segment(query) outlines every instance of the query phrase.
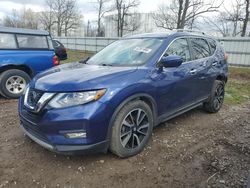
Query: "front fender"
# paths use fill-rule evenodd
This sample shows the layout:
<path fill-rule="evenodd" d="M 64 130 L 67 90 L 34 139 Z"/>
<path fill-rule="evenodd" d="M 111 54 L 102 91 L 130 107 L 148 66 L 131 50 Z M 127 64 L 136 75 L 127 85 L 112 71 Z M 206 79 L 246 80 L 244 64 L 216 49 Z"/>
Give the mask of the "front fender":
<path fill-rule="evenodd" d="M 110 119 L 107 136 L 107 140 L 110 140 L 111 132 L 114 120 L 118 113 L 124 105 L 133 100 L 140 99 L 146 99 L 152 104 L 153 112 L 154 118 L 153 116 L 154 122 L 154 126 L 158 124 L 157 117 L 157 104 L 155 99 L 156 93 L 155 95 L 155 90 L 153 87 L 149 87 L 148 85 L 141 84 L 143 85 L 137 86 L 139 85 L 130 86 L 121 90 L 115 94 L 112 98 L 113 99 L 109 98 L 109 101 L 111 101 L 109 104 L 110 108 L 111 106 L 112 108 L 113 113 Z"/>

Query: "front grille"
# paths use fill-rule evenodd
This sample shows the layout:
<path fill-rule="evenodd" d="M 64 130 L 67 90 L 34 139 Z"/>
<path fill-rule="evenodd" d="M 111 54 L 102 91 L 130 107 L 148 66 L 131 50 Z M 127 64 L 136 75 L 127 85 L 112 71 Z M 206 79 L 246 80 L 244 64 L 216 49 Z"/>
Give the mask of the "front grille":
<path fill-rule="evenodd" d="M 30 87 L 27 99 L 28 106 L 29 104 L 31 107 L 35 107 L 37 104 L 37 103 L 44 93 L 43 91 L 38 90 L 31 88 Z"/>

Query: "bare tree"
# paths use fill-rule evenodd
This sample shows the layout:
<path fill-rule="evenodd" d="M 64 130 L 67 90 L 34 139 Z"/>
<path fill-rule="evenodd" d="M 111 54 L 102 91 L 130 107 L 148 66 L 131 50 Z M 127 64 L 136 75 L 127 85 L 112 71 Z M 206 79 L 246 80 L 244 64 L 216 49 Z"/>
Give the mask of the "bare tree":
<path fill-rule="evenodd" d="M 249 8 L 250 4 L 250 0 L 245 0 L 245 16 L 243 20 L 243 26 L 241 36 L 245 36 L 246 34 L 247 27 L 249 19 L 249 10 L 250 12 Z"/>
<path fill-rule="evenodd" d="M 231 9 L 229 11 L 225 6 L 224 8 L 225 12 L 223 13 L 224 15 L 224 22 L 228 21 L 232 23 L 232 25 L 233 31 L 231 35 L 234 36 L 238 35 L 240 33 L 239 31 L 241 23 L 241 21 L 240 21 L 243 15 L 243 10 L 244 2 L 243 4 L 242 0 L 234 0 L 232 3 Z"/>
<path fill-rule="evenodd" d="M 106 13 L 112 10 L 111 7 L 107 6 L 107 4 L 111 1 L 109 0 L 96 0 L 97 7 L 96 7 L 98 12 L 97 27 L 97 36 L 103 36 L 104 32 L 103 33 L 102 23 L 102 19 Z"/>
<path fill-rule="evenodd" d="M 87 24 L 85 36 L 88 37 L 95 37 L 97 33 L 96 23 L 92 22 L 88 20 L 88 23 Z"/>
<path fill-rule="evenodd" d="M 141 21 L 141 15 L 139 13 L 133 12 L 134 13 L 130 13 L 126 16 L 124 24 L 124 31 L 127 31 L 132 32 L 136 31 L 140 28 L 141 24 L 140 19 Z"/>
<path fill-rule="evenodd" d="M 130 0 L 132 1 L 126 0 L 115 0 L 114 6 L 114 10 L 118 13 L 114 16 L 114 19 L 117 24 L 117 36 L 122 37 L 123 35 L 124 30 L 129 30 L 129 28 L 131 25 L 135 25 L 135 20 L 137 23 L 137 20 L 133 19 L 128 19 L 128 17 L 130 17 L 134 14 L 131 14 L 131 12 L 136 10 L 134 9 L 137 8 L 140 2 L 138 1 L 140 0 Z M 131 27 L 135 29 L 138 27 Z"/>
<path fill-rule="evenodd" d="M 157 12 L 159 12 L 152 18 L 154 18 L 156 26 L 172 30 L 173 29 L 183 29 L 185 26 L 192 25 L 197 18 L 205 13 L 212 12 L 216 12 L 221 5 L 223 3 L 213 0 L 208 1 L 200 0 L 172 0 L 171 4 L 169 5 L 160 5 Z"/>
<path fill-rule="evenodd" d="M 215 27 L 217 31 L 218 31 L 225 36 L 225 35 L 230 36 L 236 36 L 240 34 L 240 35 L 245 37 L 249 19 L 249 0 L 234 0 L 230 9 L 229 10 L 225 7 L 224 6 L 224 11 L 220 12 L 217 18 L 218 19 L 214 19 L 206 18 L 208 24 Z"/>
<path fill-rule="evenodd" d="M 51 33 L 52 32 L 52 28 L 55 23 L 56 23 L 55 18 L 54 12 L 53 12 L 52 8 L 53 0 L 47 0 L 46 2 L 46 6 L 45 10 L 41 12 L 39 16 L 39 20 L 43 26 L 43 28 Z"/>
<path fill-rule="evenodd" d="M 21 27 L 22 23 L 21 22 L 21 18 L 17 10 L 13 9 L 11 13 L 11 14 L 8 15 L 3 18 L 3 25 L 7 27 Z"/>
<path fill-rule="evenodd" d="M 74 29 L 77 27 L 79 18 L 80 18 L 80 14 L 78 12 L 76 4 L 76 0 L 47 0 L 46 3 L 47 8 L 49 12 L 46 16 L 43 17 L 44 21 L 49 28 L 51 29 L 51 27 L 55 24 L 57 28 L 57 36 L 61 36 L 63 32 L 67 36 L 69 30 Z"/>
<path fill-rule="evenodd" d="M 176 28 L 177 13 L 175 11 L 174 13 L 170 11 L 170 7 L 168 5 L 162 4 L 163 5 L 159 5 L 158 8 L 157 13 L 153 14 L 153 18 L 157 27 L 162 27 L 160 28 L 168 29 L 172 30 Z"/>
<path fill-rule="evenodd" d="M 37 18 L 36 13 L 35 13 L 30 9 L 25 9 L 25 8 L 19 11 L 18 11 L 14 9 L 13 8 L 12 13 L 4 17 L 3 21 L 3 25 L 7 27 L 28 28 L 31 29 L 37 29 L 38 27 L 38 22 Z"/>
<path fill-rule="evenodd" d="M 69 30 L 74 29 L 76 29 L 78 26 L 78 21 L 80 18 L 80 14 L 79 14 L 77 9 L 76 6 L 76 0 L 70 0 L 66 1 L 66 8 L 64 18 L 64 32 L 66 37 L 67 35 Z"/>
<path fill-rule="evenodd" d="M 234 0 L 230 9 L 229 11 L 224 5 L 224 7 L 218 14 L 211 17 L 208 16 L 204 17 L 204 22 L 209 26 L 211 26 L 211 30 L 213 30 L 222 34 L 222 36 L 226 37 L 227 36 L 236 36 L 240 34 L 241 33 L 242 23 L 241 19 L 243 15 L 243 4 L 242 0 Z"/>
<path fill-rule="evenodd" d="M 212 30 L 218 32 L 224 37 L 231 36 L 232 34 L 231 35 L 232 26 L 231 22 L 227 20 L 228 16 L 225 12 L 220 12 L 219 15 L 216 16 L 216 18 L 204 17 L 204 23 L 206 23 L 211 29 Z"/>

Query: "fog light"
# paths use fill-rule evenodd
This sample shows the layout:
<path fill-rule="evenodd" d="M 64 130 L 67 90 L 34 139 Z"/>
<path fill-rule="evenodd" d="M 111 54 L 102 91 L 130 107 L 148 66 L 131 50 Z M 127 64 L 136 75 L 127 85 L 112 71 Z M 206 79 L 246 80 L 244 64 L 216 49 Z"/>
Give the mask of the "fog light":
<path fill-rule="evenodd" d="M 74 132 L 76 133 L 72 132 L 74 133 L 66 133 L 65 136 L 67 138 L 86 138 L 86 132 Z"/>

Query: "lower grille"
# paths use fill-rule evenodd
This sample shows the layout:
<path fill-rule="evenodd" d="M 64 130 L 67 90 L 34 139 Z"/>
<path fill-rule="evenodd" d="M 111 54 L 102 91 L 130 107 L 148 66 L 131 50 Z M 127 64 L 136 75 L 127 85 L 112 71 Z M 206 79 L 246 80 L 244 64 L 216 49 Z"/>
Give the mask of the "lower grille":
<path fill-rule="evenodd" d="M 47 137 L 41 133 L 41 132 L 36 125 L 32 125 L 28 122 L 24 121 L 26 120 L 21 119 L 21 123 L 24 129 L 31 134 L 41 140 L 47 143 L 49 143 Z"/>
<path fill-rule="evenodd" d="M 24 106 L 21 112 L 22 116 L 23 116 L 30 121 L 34 123 L 37 123 L 41 120 L 42 116 L 41 114 L 34 113 L 30 111 L 25 107 Z"/>

